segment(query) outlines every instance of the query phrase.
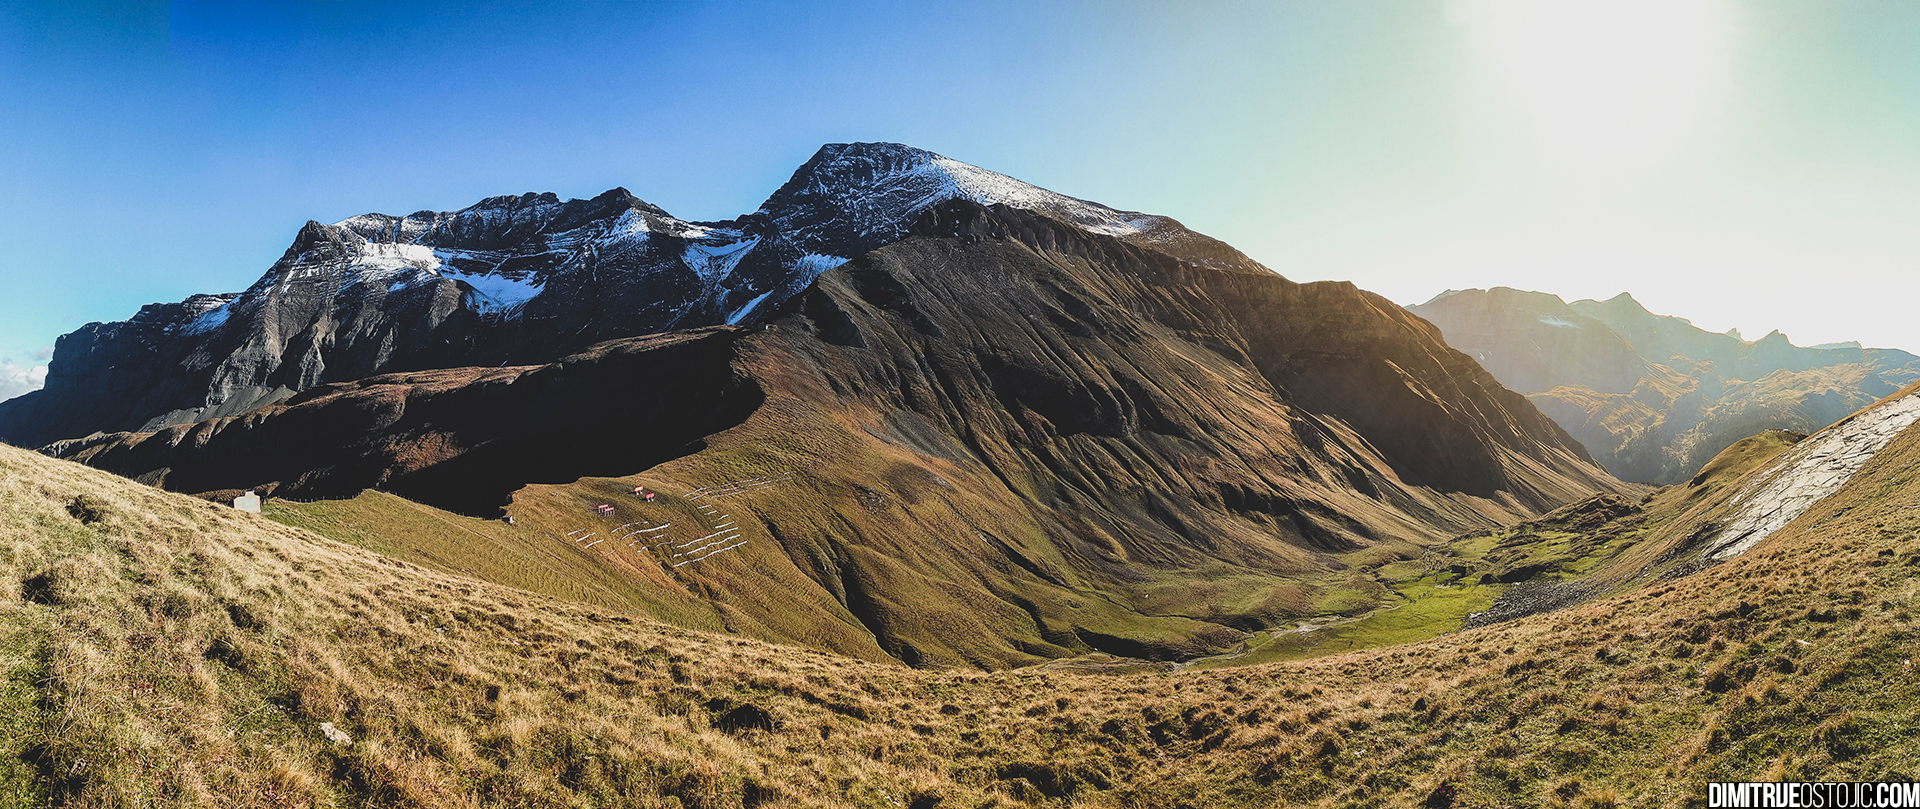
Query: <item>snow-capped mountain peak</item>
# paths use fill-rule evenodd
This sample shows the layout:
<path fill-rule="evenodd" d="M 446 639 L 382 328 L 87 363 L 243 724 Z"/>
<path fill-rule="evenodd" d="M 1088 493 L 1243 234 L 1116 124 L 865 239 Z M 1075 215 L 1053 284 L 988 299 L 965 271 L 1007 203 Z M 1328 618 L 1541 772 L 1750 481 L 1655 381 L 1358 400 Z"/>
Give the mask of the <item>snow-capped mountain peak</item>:
<path fill-rule="evenodd" d="M 825 145 L 755 212 L 718 223 L 683 221 L 617 187 L 589 199 L 562 199 L 550 193 L 495 196 L 453 212 L 366 213 L 327 225 L 308 221 L 279 260 L 245 292 L 150 307 L 147 316 L 117 324 L 93 324 L 63 344 L 52 368 L 64 370 L 67 356 L 87 356 L 95 375 L 162 373 L 165 366 L 185 369 L 167 395 L 134 404 L 86 429 L 145 429 L 242 411 L 329 382 L 360 378 L 387 370 L 544 361 L 609 339 L 706 326 L 751 324 L 766 317 L 836 266 L 908 236 L 935 207 L 959 200 L 1025 210 L 1098 236 L 1114 237 L 1187 263 L 1232 273 L 1269 273 L 1230 247 L 1187 230 L 1171 219 L 1119 210 L 1054 192 L 927 151 L 897 144 L 855 143 Z M 150 385 L 144 376 L 111 383 L 128 391 Z"/>
<path fill-rule="evenodd" d="M 880 238 L 888 241 L 904 233 L 919 213 L 947 200 L 966 199 L 982 205 L 998 204 L 1041 213 L 1104 235 L 1129 236 L 1144 233 L 1165 218 L 1123 211 L 1057 193 L 921 149 L 893 143 L 826 144 L 761 206 L 759 213 L 773 217 L 783 231 L 802 241 L 827 242 Z"/>

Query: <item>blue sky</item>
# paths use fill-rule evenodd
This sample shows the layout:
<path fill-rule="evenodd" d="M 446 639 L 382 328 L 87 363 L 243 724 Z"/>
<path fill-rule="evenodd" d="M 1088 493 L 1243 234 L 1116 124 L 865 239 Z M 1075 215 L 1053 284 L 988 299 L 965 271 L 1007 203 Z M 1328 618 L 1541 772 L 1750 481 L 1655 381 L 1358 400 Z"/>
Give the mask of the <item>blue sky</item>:
<path fill-rule="evenodd" d="M 0 3 L 0 397 L 32 385 L 56 336 L 90 321 L 126 319 L 145 303 L 245 288 L 273 263 L 305 220 L 464 207 L 486 196 L 544 190 L 580 198 L 620 185 L 684 218 L 724 218 L 751 210 L 825 141 L 902 141 L 1078 197 L 1179 218 L 1297 280 L 1343 279 L 1411 304 L 1450 288 L 1508 285 L 1580 298 L 1631 292 L 1651 309 L 1757 337 L 1776 327 L 1803 344 L 1852 339 L 1920 351 L 1920 322 L 1908 316 L 1920 263 L 1920 4 L 1899 2 L 1745 3 L 1727 0 L 1537 4 L 1507 0 L 1241 2 L 594 2 L 562 3 Z"/>

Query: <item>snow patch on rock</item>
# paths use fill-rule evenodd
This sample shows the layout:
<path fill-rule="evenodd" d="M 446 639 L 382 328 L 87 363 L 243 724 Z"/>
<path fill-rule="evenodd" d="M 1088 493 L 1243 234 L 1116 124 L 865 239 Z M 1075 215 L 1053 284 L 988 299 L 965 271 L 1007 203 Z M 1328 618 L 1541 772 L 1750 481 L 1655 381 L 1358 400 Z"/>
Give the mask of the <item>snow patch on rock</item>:
<path fill-rule="evenodd" d="M 227 322 L 231 313 L 232 300 L 212 309 L 197 315 L 182 327 L 180 331 L 184 334 L 201 334 L 215 330 Z"/>
<path fill-rule="evenodd" d="M 759 236 L 737 241 L 704 242 L 700 241 L 689 242 L 683 253 L 683 260 L 703 281 L 711 283 L 727 277 L 751 249 L 759 244 Z"/>
<path fill-rule="evenodd" d="M 757 307 L 773 294 L 774 290 L 770 290 L 750 300 L 744 305 L 727 316 L 724 321 L 728 325 L 736 325 L 753 311 Z"/>
<path fill-rule="evenodd" d="M 814 253 L 807 253 L 796 261 L 794 275 L 797 283 L 802 285 L 810 283 L 820 275 L 846 263 L 849 259 L 837 256 L 825 255 Z"/>
<path fill-rule="evenodd" d="M 437 271 L 441 277 L 462 282 L 473 289 L 467 303 L 474 311 L 484 313 L 503 313 L 517 308 L 540 293 L 545 285 L 530 279 L 515 279 L 499 275 L 461 272 L 443 267 Z"/>

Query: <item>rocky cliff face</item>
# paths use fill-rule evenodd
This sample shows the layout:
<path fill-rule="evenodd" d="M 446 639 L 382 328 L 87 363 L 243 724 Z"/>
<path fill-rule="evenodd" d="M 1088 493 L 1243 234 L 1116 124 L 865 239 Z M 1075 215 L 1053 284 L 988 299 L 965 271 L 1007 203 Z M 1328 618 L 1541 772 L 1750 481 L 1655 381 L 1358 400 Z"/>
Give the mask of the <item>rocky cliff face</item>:
<path fill-rule="evenodd" d="M 401 371 L 546 362 L 609 339 L 707 326 L 756 322 L 833 266 L 902 237 L 919 213 L 946 200 L 961 199 L 1044 212 L 1080 228 L 1134 242 L 1182 245 L 1193 261 L 1230 267 L 1246 261 L 1235 250 L 1193 235 L 1166 218 L 1126 212 L 1067 197 L 918 149 L 892 144 L 837 144 L 824 147 L 755 212 L 723 222 L 685 222 L 617 188 L 592 199 L 561 201 L 551 194 L 493 197 L 459 212 L 358 216 L 328 226 L 310 221 L 269 271 L 244 292 L 149 306 L 128 322 L 91 324 L 59 339 L 44 390 L 0 404 L 0 439 L 29 447 L 103 431 L 149 430 L 242 413 L 324 384 Z"/>
<path fill-rule="evenodd" d="M 515 515 L 539 543 L 636 520 L 550 506 L 645 484 L 673 499 L 743 478 L 786 481 L 725 506 L 743 543 L 712 559 L 676 562 L 615 545 L 595 548 L 629 574 L 721 604 L 729 629 L 925 665 L 1009 666 L 1093 650 L 1167 659 L 1222 649 L 1247 630 L 1328 609 L 1364 609 L 1381 597 L 1356 567 L 1415 556 L 1433 538 L 1538 513 L 1595 491 L 1633 491 L 1604 474 L 1565 432 L 1398 306 L 1344 283 L 1295 284 L 1168 220 L 1088 223 L 1086 208 L 982 204 L 964 194 L 922 207 L 881 247 L 852 258 L 764 314 L 762 327 L 735 325 L 612 341 L 546 365 L 392 375 L 324 386 L 243 415 L 56 445 L 57 453 L 185 491 L 257 488 L 272 495 L 312 497 L 378 486 L 459 512 Z M 777 223 L 782 233 L 841 225 Z"/>
<path fill-rule="evenodd" d="M 1920 418 L 1920 398 L 1909 389 L 1902 395 L 1889 398 L 1819 432 L 1787 450 L 1741 488 L 1728 503 L 1728 510 L 1716 531 L 1703 531 L 1705 558 L 1726 559 L 1746 551 L 1802 515 L 1817 502 L 1833 494 L 1902 432 Z"/>
<path fill-rule="evenodd" d="M 1862 348 L 1856 344 L 1798 348 L 1777 330 L 1756 342 L 1701 330 L 1682 318 L 1653 315 L 1625 293 L 1610 300 L 1565 302 L 1549 294 L 1500 288 L 1449 292 L 1409 310 L 1439 326 L 1450 344 L 1472 355 L 1507 386 L 1527 394 L 1541 410 L 1561 424 L 1611 472 L 1629 480 L 1666 484 L 1687 480 L 1709 459 L 1740 439 L 1771 428 L 1811 433 L 1920 378 L 1920 358 L 1900 350 Z"/>

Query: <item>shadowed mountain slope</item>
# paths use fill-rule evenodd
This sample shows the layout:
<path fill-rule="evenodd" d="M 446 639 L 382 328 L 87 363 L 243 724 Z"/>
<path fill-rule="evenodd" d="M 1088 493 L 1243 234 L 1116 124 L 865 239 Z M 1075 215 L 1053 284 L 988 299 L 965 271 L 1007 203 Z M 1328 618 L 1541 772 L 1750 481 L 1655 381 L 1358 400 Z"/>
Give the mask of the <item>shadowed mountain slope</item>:
<path fill-rule="evenodd" d="M 1684 481 L 1721 450 L 1746 437 L 1771 428 L 1810 433 L 1920 378 L 1920 358 L 1900 350 L 1864 348 L 1851 344 L 1805 348 L 1794 346 L 1777 331 L 1757 341 L 1742 341 L 1737 333 L 1712 334 L 1680 318 L 1652 315 L 1625 293 L 1605 302 L 1583 300 L 1567 304 L 1551 294 L 1500 289 L 1450 291 L 1410 310 L 1440 327 L 1449 344 L 1473 356 L 1503 384 L 1522 392 L 1584 445 L 1604 467 L 1624 479 L 1663 484 Z"/>
<path fill-rule="evenodd" d="M 1295 284 L 1248 262 L 1209 267 L 1237 254 L 1196 234 L 1148 245 L 1033 211 L 955 199 L 922 211 L 907 236 L 826 273 L 757 328 L 731 327 L 610 342 L 548 366 L 444 371 L 329 386 L 255 412 L 152 433 L 118 434 L 56 445 L 54 452 L 185 492 L 257 488 L 281 496 L 333 495 L 376 486 L 454 511 L 515 515 L 518 542 L 561 542 L 590 533 L 603 541 L 578 551 L 707 609 L 717 628 L 923 665 L 1005 666 L 1093 651 L 1166 659 L 1220 650 L 1251 629 L 1305 614 L 1364 608 L 1375 589 L 1361 571 L 1455 532 L 1526 517 L 1599 490 L 1632 491 L 1602 473 L 1563 431 L 1396 305 L 1342 283 Z M 651 549 L 618 532 L 658 522 L 669 541 Z M 780 482 L 725 501 L 705 494 L 738 480 Z M 665 495 L 646 507 L 620 494 L 636 484 Z"/>

